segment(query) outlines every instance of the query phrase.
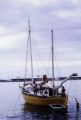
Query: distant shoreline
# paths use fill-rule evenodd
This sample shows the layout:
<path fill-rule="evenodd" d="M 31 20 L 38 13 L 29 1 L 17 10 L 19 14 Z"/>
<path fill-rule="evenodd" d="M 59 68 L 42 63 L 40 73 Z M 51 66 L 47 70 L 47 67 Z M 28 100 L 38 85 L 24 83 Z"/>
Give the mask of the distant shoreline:
<path fill-rule="evenodd" d="M 31 81 L 31 78 L 25 78 L 27 79 L 21 78 L 13 78 L 15 79 L 6 80 L 2 80 L 1 78 L 0 82 L 22 82 L 26 81 L 27 82 Z M 55 81 L 62 81 L 68 77 L 57 77 L 59 78 L 55 78 Z M 72 77 L 68 80 L 81 80 L 81 77 Z M 42 78 L 34 78 L 35 81 L 42 81 Z M 49 81 L 53 80 L 51 79 L 53 78 L 48 78 Z"/>

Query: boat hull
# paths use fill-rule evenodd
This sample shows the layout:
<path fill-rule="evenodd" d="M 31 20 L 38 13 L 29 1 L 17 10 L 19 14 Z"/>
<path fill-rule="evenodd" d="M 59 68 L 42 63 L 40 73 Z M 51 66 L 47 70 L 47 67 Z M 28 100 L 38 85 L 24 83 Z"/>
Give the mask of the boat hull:
<path fill-rule="evenodd" d="M 68 100 L 68 96 L 66 95 L 65 97 L 59 96 L 39 96 L 28 94 L 24 94 L 23 92 L 23 96 L 26 104 L 27 102 L 29 104 L 36 105 L 47 106 L 51 104 L 56 105 L 61 105 L 65 107 L 63 108 L 67 108 Z"/>

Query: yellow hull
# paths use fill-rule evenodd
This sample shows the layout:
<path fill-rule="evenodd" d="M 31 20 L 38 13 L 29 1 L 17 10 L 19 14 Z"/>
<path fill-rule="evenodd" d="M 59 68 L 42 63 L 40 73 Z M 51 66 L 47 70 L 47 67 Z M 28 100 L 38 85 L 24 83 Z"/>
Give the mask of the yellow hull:
<path fill-rule="evenodd" d="M 26 103 L 34 105 L 37 105 L 46 106 L 50 104 L 58 105 L 62 105 L 66 108 L 67 108 L 68 100 L 68 96 L 63 97 L 59 96 L 48 96 L 50 97 L 44 96 L 39 96 L 28 94 L 23 94 L 23 95 L 25 102 Z"/>

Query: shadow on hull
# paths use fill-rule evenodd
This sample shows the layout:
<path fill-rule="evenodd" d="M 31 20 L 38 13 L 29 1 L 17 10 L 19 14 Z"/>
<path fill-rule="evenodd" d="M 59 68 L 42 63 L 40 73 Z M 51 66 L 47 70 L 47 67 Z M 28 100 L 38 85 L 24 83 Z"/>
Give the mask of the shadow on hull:
<path fill-rule="evenodd" d="M 60 109 L 56 108 L 58 109 L 53 109 L 49 106 L 39 106 L 28 104 L 24 104 L 24 111 L 35 112 L 60 112 L 67 113 L 67 108 L 62 108 Z"/>
<path fill-rule="evenodd" d="M 48 106 L 38 106 L 29 104 L 25 103 L 27 104 L 24 104 L 24 111 L 35 112 L 51 112 L 51 108 Z"/>

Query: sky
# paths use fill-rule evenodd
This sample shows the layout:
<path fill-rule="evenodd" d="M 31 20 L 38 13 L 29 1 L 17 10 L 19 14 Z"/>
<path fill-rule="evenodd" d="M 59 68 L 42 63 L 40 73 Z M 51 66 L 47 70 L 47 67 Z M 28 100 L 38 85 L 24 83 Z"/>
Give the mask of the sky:
<path fill-rule="evenodd" d="M 19 77 L 24 77 L 25 72 L 26 52 L 26 45 L 28 37 L 28 18 L 30 19 L 31 31 L 32 48 L 33 54 L 33 65 L 34 77 L 38 76 L 36 75 L 42 76 L 43 74 L 47 74 L 47 76 L 51 76 L 51 29 L 53 29 L 54 33 L 54 50 L 55 70 L 55 76 L 67 76 L 74 72 L 77 72 L 81 77 L 81 1 L 79 0 L 10 0 L 0 0 L 0 79 L 9 79 Z M 28 58 L 27 74 L 29 78 L 30 75 L 31 77 L 30 63 Z"/>

